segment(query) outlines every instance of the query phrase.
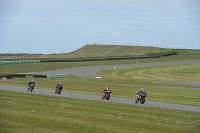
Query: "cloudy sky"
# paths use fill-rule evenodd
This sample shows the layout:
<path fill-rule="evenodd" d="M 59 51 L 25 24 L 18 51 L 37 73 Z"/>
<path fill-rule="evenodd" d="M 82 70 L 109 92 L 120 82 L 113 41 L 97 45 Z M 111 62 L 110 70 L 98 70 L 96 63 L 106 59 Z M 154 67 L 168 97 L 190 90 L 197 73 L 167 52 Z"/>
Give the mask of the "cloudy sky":
<path fill-rule="evenodd" d="M 29 0 L 0 0 L 0 53 L 45 53 L 43 54 L 53 53 L 70 52 L 79 48 L 87 44 L 98 43 L 114 44 L 137 45 L 154 46 L 174 48 L 181 48 L 200 49 L 200 0 L 108 0 Z"/>

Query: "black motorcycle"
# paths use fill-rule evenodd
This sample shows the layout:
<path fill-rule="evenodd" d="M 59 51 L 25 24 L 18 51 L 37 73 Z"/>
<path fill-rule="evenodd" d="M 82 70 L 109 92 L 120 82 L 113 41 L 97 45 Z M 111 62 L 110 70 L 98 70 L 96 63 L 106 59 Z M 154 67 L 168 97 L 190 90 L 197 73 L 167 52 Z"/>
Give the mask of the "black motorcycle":
<path fill-rule="evenodd" d="M 109 100 L 110 98 L 111 91 L 110 93 L 110 91 L 106 91 L 104 97 L 103 96 L 102 101 L 104 99 Z"/>
<path fill-rule="evenodd" d="M 62 90 L 57 87 L 55 90 L 55 94 L 61 94 L 61 92 Z"/>
<path fill-rule="evenodd" d="M 145 103 L 145 100 L 146 94 L 142 94 L 135 99 L 135 103 L 141 102 L 139 103 L 143 104 Z"/>
<path fill-rule="evenodd" d="M 28 86 L 27 93 L 28 91 L 32 92 L 34 88 L 34 84 L 32 84 Z"/>

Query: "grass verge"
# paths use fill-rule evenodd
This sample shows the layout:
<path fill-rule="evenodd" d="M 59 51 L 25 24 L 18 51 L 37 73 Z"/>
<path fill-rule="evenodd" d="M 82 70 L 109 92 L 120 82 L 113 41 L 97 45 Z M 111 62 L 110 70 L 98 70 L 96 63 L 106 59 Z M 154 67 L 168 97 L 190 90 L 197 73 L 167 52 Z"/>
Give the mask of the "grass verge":
<path fill-rule="evenodd" d="M 108 70 L 97 72 L 97 74 L 105 76 L 109 78 L 113 78 L 139 80 L 155 82 L 157 81 L 160 82 L 168 82 L 172 81 L 173 82 L 200 82 L 200 64 L 186 64 L 184 65 L 178 65 L 160 66 L 146 67 L 128 68 L 124 68 Z"/>
<path fill-rule="evenodd" d="M 170 132 L 183 133 L 193 132 L 194 133 L 198 133 L 200 129 L 200 113 L 196 113 L 181 111 L 177 111 L 165 109 L 159 109 L 151 107 L 138 106 L 126 105 L 114 103 L 101 102 L 78 99 L 55 97 L 12 92 L 6 91 L 0 91 L 0 132 L 5 133 L 12 133 L 10 132 L 19 133 L 23 132 L 34 133 L 55 133 L 53 132 L 62 133 L 100 133 L 104 132 L 115 133 L 136 133 L 140 132 L 157 133 L 166 133 Z"/>

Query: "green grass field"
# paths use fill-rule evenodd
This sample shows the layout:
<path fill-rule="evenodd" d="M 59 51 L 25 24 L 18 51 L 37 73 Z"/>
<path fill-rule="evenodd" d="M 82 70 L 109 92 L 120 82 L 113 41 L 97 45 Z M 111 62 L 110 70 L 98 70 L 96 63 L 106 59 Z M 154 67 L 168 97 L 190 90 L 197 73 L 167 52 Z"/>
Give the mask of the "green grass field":
<path fill-rule="evenodd" d="M 94 101 L 90 101 L 79 99 L 45 96 L 41 95 L 37 95 L 25 93 L 20 93 L 5 91 L 0 91 L 0 133 L 23 133 L 21 132 L 29 133 L 73 133 L 100 133 L 104 132 L 115 133 L 136 133 L 140 132 L 147 133 L 167 133 L 171 132 L 182 133 L 189 133 L 187 132 L 198 133 L 200 130 L 200 113 L 196 113 L 164 109 L 160 109 L 151 107 L 139 106 L 126 105 L 114 103 L 100 102 Z"/>
<path fill-rule="evenodd" d="M 80 99 L 67 98 L 38 95 L 27 93 L 21 93 L 5 91 L 0 91 L 0 133 L 54 133 L 100 133 L 104 132 L 115 133 L 132 133 L 136 132 L 145 133 L 186 133 L 190 132 L 195 133 L 199 133 L 200 129 L 200 113 L 196 113 L 156 108 L 136 105 L 127 105 L 114 103 L 91 101 Z M 193 65 L 179 65 L 156 67 L 117 69 L 99 72 L 102 76 L 106 76 L 106 79 L 91 79 L 78 77 L 70 75 L 68 78 L 56 79 L 44 79 L 36 78 L 36 88 L 48 90 L 54 90 L 56 85 L 60 80 L 64 86 L 64 91 L 100 95 L 105 86 L 110 86 L 113 92 L 111 97 L 135 98 L 135 95 L 143 86 L 148 94 L 145 100 L 193 105 L 200 106 L 200 93 L 199 86 L 157 83 L 152 83 L 155 81 L 191 81 L 198 82 L 200 78 L 199 73 L 200 67 L 198 63 Z M 76 67 L 121 64 L 133 64 L 137 62 L 141 63 L 160 62 L 175 61 L 196 60 L 200 59 L 200 50 L 177 50 L 179 54 L 172 56 L 154 59 L 144 59 L 104 61 L 79 62 L 51 63 L 16 64 L 0 65 L 0 74 L 7 74 L 33 72 L 56 70 Z M 27 87 L 27 83 L 32 79 L 29 78 L 15 78 L 5 81 L 0 81 L 1 84 Z M 198 90 L 192 90 L 191 88 L 194 88 Z"/>
<path fill-rule="evenodd" d="M 162 66 L 156 67 L 158 66 L 149 67 L 125 68 L 116 69 L 110 70 L 105 70 L 97 73 L 100 75 L 107 76 L 105 77 L 112 78 L 116 78 L 127 79 L 147 81 L 156 81 L 160 82 L 167 81 L 171 81 L 190 82 L 200 82 L 200 64 L 188 64 L 184 65 L 178 65 Z"/>

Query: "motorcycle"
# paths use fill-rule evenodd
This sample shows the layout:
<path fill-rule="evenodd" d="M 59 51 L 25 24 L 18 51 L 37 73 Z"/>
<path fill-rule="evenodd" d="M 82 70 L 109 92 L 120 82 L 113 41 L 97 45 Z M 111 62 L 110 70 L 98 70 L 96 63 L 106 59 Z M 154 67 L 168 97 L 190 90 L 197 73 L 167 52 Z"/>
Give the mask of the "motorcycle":
<path fill-rule="evenodd" d="M 27 93 L 28 91 L 32 92 L 34 88 L 34 85 L 32 84 L 28 86 Z"/>
<path fill-rule="evenodd" d="M 139 103 L 143 104 L 145 103 L 145 100 L 146 94 L 142 94 L 139 96 L 137 96 L 136 100 L 135 98 L 135 103 L 141 102 Z"/>
<path fill-rule="evenodd" d="M 102 101 L 104 99 L 109 100 L 110 98 L 110 96 L 111 92 L 109 91 L 105 91 L 107 92 L 102 92 Z"/>
<path fill-rule="evenodd" d="M 62 90 L 57 87 L 55 90 L 55 94 L 61 94 L 61 92 Z"/>

